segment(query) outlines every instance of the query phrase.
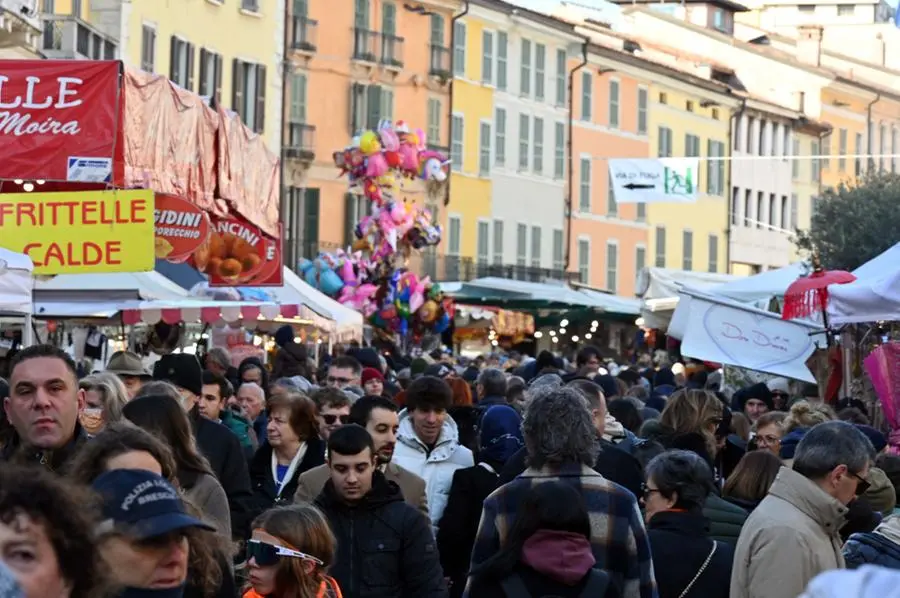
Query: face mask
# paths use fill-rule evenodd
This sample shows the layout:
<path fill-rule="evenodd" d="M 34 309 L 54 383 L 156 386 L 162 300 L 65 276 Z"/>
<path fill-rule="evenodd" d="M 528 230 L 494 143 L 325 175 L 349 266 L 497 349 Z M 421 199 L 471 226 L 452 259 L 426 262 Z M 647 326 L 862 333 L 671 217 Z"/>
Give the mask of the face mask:
<path fill-rule="evenodd" d="M 89 434 L 93 435 L 97 433 L 102 429 L 104 424 L 103 417 L 103 410 L 100 408 L 84 408 L 79 417 L 81 425 Z"/>

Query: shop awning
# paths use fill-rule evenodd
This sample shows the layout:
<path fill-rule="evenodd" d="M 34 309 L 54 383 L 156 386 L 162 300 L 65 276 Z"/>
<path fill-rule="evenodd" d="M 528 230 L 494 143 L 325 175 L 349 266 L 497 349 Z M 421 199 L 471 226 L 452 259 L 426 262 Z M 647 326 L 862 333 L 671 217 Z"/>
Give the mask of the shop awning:
<path fill-rule="evenodd" d="M 856 269 L 853 273 L 858 279 L 850 284 L 829 286 L 829 301 L 827 310 L 831 323 L 837 325 L 856 323 L 882 321 L 900 321 L 900 242 L 890 249 Z"/>
<path fill-rule="evenodd" d="M 636 313 L 637 301 L 631 304 L 629 298 L 619 297 L 585 289 L 576 289 L 560 284 L 527 282 L 496 277 L 487 277 L 465 282 L 441 283 L 442 290 L 457 302 L 472 305 L 492 305 L 511 310 L 527 310 L 570 309 L 589 308 L 598 312 L 625 313 Z"/>
<path fill-rule="evenodd" d="M 25 315 L 32 313 L 32 296 L 34 280 L 32 276 L 33 264 L 30 258 L 21 254 L 0 248 L 0 313 L 8 314 Z"/>
<path fill-rule="evenodd" d="M 277 301 L 287 301 L 291 298 L 299 299 L 302 303 L 318 313 L 334 321 L 336 334 L 341 341 L 358 340 L 362 339 L 363 331 L 363 318 L 362 314 L 351 308 L 345 306 L 308 284 L 291 270 L 285 266 L 284 271 L 284 286 L 269 289 Z"/>
<path fill-rule="evenodd" d="M 40 307 L 55 303 L 81 303 L 88 302 L 99 303 L 146 300 L 163 300 L 172 301 L 188 298 L 188 292 L 157 272 L 132 273 L 70 274 L 56 276 L 48 279 L 38 279 L 35 283 L 34 298 L 36 315 L 43 313 Z"/>
<path fill-rule="evenodd" d="M 809 275 L 812 271 L 809 263 L 805 261 L 800 261 L 778 269 L 771 270 L 754 275 L 707 287 L 709 293 L 731 299 L 741 303 L 748 303 L 767 302 L 773 297 L 782 297 L 788 286 L 799 278 Z"/>

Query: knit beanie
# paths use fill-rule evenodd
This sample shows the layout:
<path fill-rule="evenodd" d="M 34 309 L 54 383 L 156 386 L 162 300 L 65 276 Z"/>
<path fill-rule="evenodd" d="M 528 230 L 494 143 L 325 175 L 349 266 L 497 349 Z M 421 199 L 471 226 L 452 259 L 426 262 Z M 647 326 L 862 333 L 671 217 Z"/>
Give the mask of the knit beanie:
<path fill-rule="evenodd" d="M 881 469 L 874 467 L 870 467 L 866 480 L 871 484 L 864 494 L 864 496 L 871 506 L 873 510 L 879 512 L 885 517 L 891 515 L 896 506 L 897 501 L 895 488 L 885 473 Z"/>
<path fill-rule="evenodd" d="M 280 347 L 282 347 L 291 342 L 293 342 L 295 335 L 294 331 L 290 325 L 283 325 L 275 332 L 274 339 L 276 344 Z"/>
<path fill-rule="evenodd" d="M 369 381 L 375 379 L 384 382 L 384 377 L 381 372 L 374 368 L 367 367 L 362 370 L 361 377 L 361 382 L 363 386 Z"/>
<path fill-rule="evenodd" d="M 410 365 L 410 372 L 413 379 L 423 374 L 429 364 L 424 358 L 418 357 L 420 358 L 413 359 Z"/>

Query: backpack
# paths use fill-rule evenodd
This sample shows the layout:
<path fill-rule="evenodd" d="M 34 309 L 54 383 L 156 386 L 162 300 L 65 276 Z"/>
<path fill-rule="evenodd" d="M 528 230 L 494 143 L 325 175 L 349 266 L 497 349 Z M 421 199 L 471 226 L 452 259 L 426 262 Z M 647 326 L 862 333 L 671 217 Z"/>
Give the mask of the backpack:
<path fill-rule="evenodd" d="M 591 569 L 589 573 L 589 577 L 579 598 L 605 598 L 610 582 L 610 575 L 604 571 L 597 569 Z M 501 582 L 506 598 L 552 598 L 551 595 L 534 596 L 530 592 L 519 574 L 514 574 L 507 577 Z"/>

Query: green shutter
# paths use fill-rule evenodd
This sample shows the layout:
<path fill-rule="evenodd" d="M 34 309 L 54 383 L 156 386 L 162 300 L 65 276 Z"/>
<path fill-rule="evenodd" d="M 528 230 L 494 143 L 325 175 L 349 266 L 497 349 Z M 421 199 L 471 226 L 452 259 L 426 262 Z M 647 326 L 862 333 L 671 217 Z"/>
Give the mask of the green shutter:
<path fill-rule="evenodd" d="M 293 16 L 304 17 L 308 17 L 308 0 L 293 0 Z"/>
<path fill-rule="evenodd" d="M 397 27 L 396 18 L 396 6 L 391 3 L 384 3 L 382 7 L 382 33 L 386 36 L 395 36 Z"/>
<path fill-rule="evenodd" d="M 308 252 L 313 253 L 318 246 L 319 238 L 320 193 L 320 189 L 316 188 L 308 188 L 305 190 L 304 205 L 304 221 L 303 240 Z"/>
<path fill-rule="evenodd" d="M 354 230 L 357 222 L 356 207 L 357 203 L 356 196 L 350 193 L 345 193 L 345 226 L 344 245 L 351 245 L 356 239 Z"/>

